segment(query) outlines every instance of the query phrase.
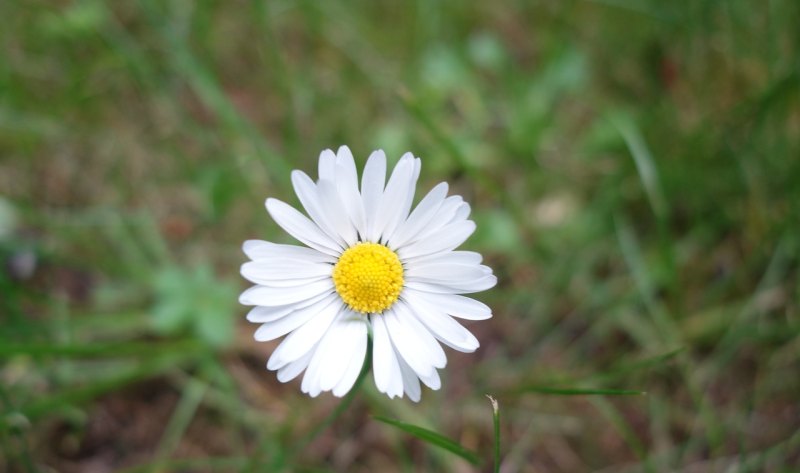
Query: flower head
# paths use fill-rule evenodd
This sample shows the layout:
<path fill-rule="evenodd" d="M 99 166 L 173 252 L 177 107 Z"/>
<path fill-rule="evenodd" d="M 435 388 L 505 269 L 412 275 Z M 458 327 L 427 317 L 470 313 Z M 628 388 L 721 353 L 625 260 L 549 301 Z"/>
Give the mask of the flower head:
<path fill-rule="evenodd" d="M 313 397 L 326 390 L 340 397 L 352 388 L 364 364 L 371 332 L 373 374 L 377 389 L 391 397 L 407 395 L 416 402 L 421 396 L 420 381 L 434 390 L 441 386 L 438 370 L 447 364 L 441 343 L 461 352 L 473 352 L 479 345 L 478 340 L 452 317 L 480 320 L 491 318 L 491 310 L 485 304 L 459 294 L 483 291 L 496 285 L 496 278 L 478 253 L 454 250 L 472 234 L 476 225 L 468 219 L 471 207 L 459 196 L 447 196 L 448 184 L 440 182 L 411 210 L 421 160 L 406 152 L 386 182 L 386 157 L 382 150 L 371 153 L 359 184 L 354 158 L 345 145 L 335 154 L 330 150 L 322 151 L 319 161 L 319 179 L 315 182 L 302 171 L 292 171 L 292 184 L 308 217 L 285 203 L 269 197 L 265 207 L 279 226 L 305 246 L 286 245 L 257 240 L 246 241 L 242 248 L 251 261 L 242 265 L 241 274 L 256 285 L 241 294 L 240 303 L 255 306 L 246 318 L 261 325 L 254 334 L 258 341 L 272 340 L 287 335 L 270 357 L 266 368 L 277 371 L 278 380 L 287 382 L 305 371 L 300 389 Z"/>

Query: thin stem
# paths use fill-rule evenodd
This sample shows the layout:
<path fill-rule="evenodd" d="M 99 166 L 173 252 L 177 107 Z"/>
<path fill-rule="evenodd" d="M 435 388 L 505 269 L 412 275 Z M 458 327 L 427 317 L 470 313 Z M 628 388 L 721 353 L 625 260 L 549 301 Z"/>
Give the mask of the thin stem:
<path fill-rule="evenodd" d="M 486 395 L 492 404 L 493 414 L 494 442 L 494 473 L 499 473 L 500 469 L 500 421 L 499 406 L 497 400 L 490 395 Z"/>

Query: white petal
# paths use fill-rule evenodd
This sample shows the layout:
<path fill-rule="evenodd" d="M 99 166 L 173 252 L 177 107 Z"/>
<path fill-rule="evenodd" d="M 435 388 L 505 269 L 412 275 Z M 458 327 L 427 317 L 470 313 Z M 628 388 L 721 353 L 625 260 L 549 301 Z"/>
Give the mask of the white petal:
<path fill-rule="evenodd" d="M 254 283 L 269 285 L 269 281 L 292 279 L 307 279 L 312 278 L 331 277 L 333 270 L 333 266 L 328 263 L 309 263 L 301 260 L 281 259 L 275 258 L 275 259 L 264 261 L 256 261 L 245 263 L 241 266 L 241 272 L 242 276 Z"/>
<path fill-rule="evenodd" d="M 423 161 L 419 158 L 415 158 L 414 163 L 414 171 L 412 179 L 413 184 L 414 182 L 414 187 L 419 177 L 421 170 L 421 161 Z M 415 190 L 413 187 L 411 193 L 413 194 Z M 410 207 L 410 202 L 409 205 Z"/>
<path fill-rule="evenodd" d="M 354 159 L 349 147 L 345 146 L 341 146 L 337 152 L 336 161 L 336 182 L 337 186 L 342 185 L 349 186 L 357 189 L 358 185 L 358 180 L 356 167 Z"/>
<path fill-rule="evenodd" d="M 341 397 L 351 390 L 359 375 L 364 365 L 368 343 L 368 327 L 366 323 L 362 322 L 357 327 L 356 333 L 353 337 L 353 349 L 351 358 L 348 363 L 348 367 L 341 377 L 340 381 L 334 386 L 332 393 L 337 397 Z"/>
<path fill-rule="evenodd" d="M 326 332 L 333 321 L 343 308 L 343 304 L 339 301 L 325 307 L 317 315 L 305 324 L 289 334 L 273 352 L 268 363 L 268 368 L 272 370 L 276 370 L 287 364 L 300 358 L 315 346 Z"/>
<path fill-rule="evenodd" d="M 495 286 L 497 282 L 497 278 L 493 275 L 489 275 L 479 279 L 470 281 L 444 284 L 438 284 L 413 280 L 411 281 L 406 281 L 405 287 L 426 292 L 441 294 L 456 294 L 480 292 Z"/>
<path fill-rule="evenodd" d="M 470 213 L 471 209 L 469 203 L 463 202 L 458 208 L 454 216 L 448 223 L 453 223 L 465 220 L 467 219 Z"/>
<path fill-rule="evenodd" d="M 301 171 L 296 170 L 291 173 L 292 184 L 301 203 L 315 224 L 333 241 L 342 247 L 346 246 L 344 240 L 338 231 L 334 223 L 330 212 L 328 196 L 322 197 L 317 186 L 306 174 Z M 331 181 L 320 179 L 320 184 Z M 337 201 L 337 208 L 341 208 Z"/>
<path fill-rule="evenodd" d="M 239 300 L 240 304 L 245 305 L 277 306 L 297 303 L 317 296 L 322 293 L 332 291 L 334 287 L 332 279 L 324 279 L 319 281 L 301 286 L 283 287 L 254 286 L 244 291 L 240 296 Z"/>
<path fill-rule="evenodd" d="M 312 397 L 318 396 L 321 391 L 319 384 L 321 372 L 320 367 L 321 362 L 328 353 L 316 348 L 313 353 L 309 365 L 306 370 L 301 385 L 301 391 L 308 394 Z"/>
<path fill-rule="evenodd" d="M 444 312 L 438 307 L 430 305 L 422 297 L 417 297 L 415 291 L 406 291 L 404 295 L 409 305 L 414 316 L 428 328 L 437 339 L 454 349 L 466 353 L 470 353 L 476 350 L 479 346 L 478 340 L 465 328 Z"/>
<path fill-rule="evenodd" d="M 413 368 L 415 372 L 421 372 L 429 375 L 434 368 L 431 363 L 428 355 L 428 351 L 424 344 L 418 340 L 414 333 L 407 333 L 404 325 L 400 324 L 399 317 L 396 311 L 397 303 L 395 306 L 382 313 L 386 327 L 393 345 L 396 349 L 397 353 Z"/>
<path fill-rule="evenodd" d="M 321 357 L 319 367 L 319 389 L 322 391 L 327 391 L 332 389 L 337 384 L 347 367 L 347 363 L 352 356 L 353 343 L 349 338 L 350 328 L 343 320 L 339 319 L 333 323 L 321 340 L 318 349 L 319 351 L 323 351 L 325 355 Z M 345 341 L 349 342 L 340 344 L 339 341 Z"/>
<path fill-rule="evenodd" d="M 278 306 L 272 307 L 256 306 L 250 310 L 246 317 L 249 322 L 260 323 L 276 320 L 287 315 L 295 309 L 295 305 L 290 305 L 288 306 Z"/>
<path fill-rule="evenodd" d="M 398 352 L 398 362 L 400 367 L 404 389 L 410 400 L 414 402 L 419 402 L 421 395 L 421 389 L 418 376 L 414 371 L 403 359 Z"/>
<path fill-rule="evenodd" d="M 447 225 L 424 239 L 417 241 L 398 250 L 397 253 L 401 260 L 452 250 L 462 244 L 474 231 L 476 227 L 473 221 L 466 221 Z"/>
<path fill-rule="evenodd" d="M 441 385 L 441 380 L 439 376 L 438 371 L 434 370 L 432 374 L 433 375 L 421 377 L 420 378 L 421 381 L 432 390 L 436 390 L 440 389 Z"/>
<path fill-rule="evenodd" d="M 339 323 L 350 315 L 348 310 L 340 305 L 332 321 L 321 337 L 312 357 L 301 384 L 301 391 L 306 393 L 315 398 L 322 390 L 321 385 L 322 379 L 325 373 L 324 367 L 328 359 L 335 358 L 340 351 L 340 347 L 336 343 L 336 336 L 341 326 Z"/>
<path fill-rule="evenodd" d="M 332 256 L 337 256 L 341 253 L 342 249 L 339 244 L 326 235 L 320 228 L 297 210 L 285 203 L 273 198 L 269 198 L 266 202 L 266 206 L 268 211 L 277 224 L 297 240 L 319 251 Z"/>
<path fill-rule="evenodd" d="M 447 197 L 435 213 L 427 226 L 426 226 L 413 237 L 409 239 L 409 243 L 426 239 L 430 235 L 438 231 L 443 227 L 452 221 L 458 210 L 463 203 L 462 196 L 454 195 Z"/>
<path fill-rule="evenodd" d="M 322 151 L 319 158 L 318 169 L 318 175 L 319 179 L 326 179 L 333 180 L 335 177 L 335 168 L 336 156 L 331 149 L 327 149 Z"/>
<path fill-rule="evenodd" d="M 419 322 L 407 311 L 402 303 L 398 302 L 389 310 L 383 313 L 392 343 L 403 358 L 420 376 L 431 376 L 434 368 L 443 368 L 446 364 L 446 357 L 440 345 L 425 327 Z"/>
<path fill-rule="evenodd" d="M 384 189 L 386 169 L 386 157 L 383 150 L 377 150 L 370 155 L 364 169 L 361 184 L 361 196 L 364 206 L 366 222 L 366 240 L 372 242 L 377 242 L 380 236 L 380 229 L 377 229 L 376 223 Z"/>
<path fill-rule="evenodd" d="M 460 295 L 450 294 L 436 294 L 428 292 L 422 292 L 406 289 L 403 294 L 410 292 L 414 292 L 414 297 L 418 298 L 422 298 L 430 305 L 440 308 L 443 312 L 453 316 L 468 320 L 485 320 L 492 317 L 491 309 L 483 303 L 474 299 Z"/>
<path fill-rule="evenodd" d="M 395 348 L 392 345 L 383 315 L 372 315 L 373 339 L 373 364 L 372 369 L 376 386 L 380 392 L 387 394 L 391 398 L 403 395 L 403 388 L 402 375 L 395 352 Z"/>
<path fill-rule="evenodd" d="M 334 263 L 338 260 L 331 256 L 311 248 L 284 244 L 278 244 L 266 241 L 258 240 L 246 240 L 243 245 L 243 251 L 253 261 L 267 260 L 275 257 L 305 260 L 309 262 L 325 262 Z"/>
<path fill-rule="evenodd" d="M 346 310 L 340 310 L 337 314 L 333 324 L 324 334 L 314 352 L 301 384 L 301 391 L 306 393 L 313 397 L 318 396 L 323 390 L 321 386 L 322 380 L 325 373 L 325 365 L 329 359 L 335 358 L 339 350 L 335 338 L 331 336 L 335 327 L 338 328 L 337 324 L 346 314 Z"/>
<path fill-rule="evenodd" d="M 427 226 L 444 201 L 448 190 L 448 183 L 442 182 L 436 186 L 425 196 L 411 213 L 409 217 L 406 221 L 399 225 L 396 231 L 389 240 L 388 246 L 393 249 L 401 247 L 407 242 L 415 237 L 421 230 Z"/>
<path fill-rule="evenodd" d="M 433 263 L 435 264 L 418 264 L 408 265 L 403 276 L 409 280 L 415 280 L 443 284 L 476 280 L 491 274 L 491 270 L 488 266 L 471 264 Z"/>
<path fill-rule="evenodd" d="M 455 264 L 477 265 L 482 262 L 482 257 L 480 253 L 469 251 L 451 251 L 422 256 L 414 258 L 410 258 L 403 261 L 404 266 L 408 268 L 419 265 L 425 265 L 442 263 Z"/>
<path fill-rule="evenodd" d="M 388 241 L 407 218 L 412 205 L 417 183 L 421 168 L 421 159 L 413 157 L 412 153 L 406 153 L 405 157 L 412 160 L 412 172 L 411 177 L 408 181 L 408 188 L 404 198 L 395 203 L 395 211 L 394 218 L 389 220 L 383 232 L 382 240 L 384 244 Z"/>
<path fill-rule="evenodd" d="M 306 307 L 298 309 L 283 317 L 273 321 L 264 323 L 255 331 L 254 338 L 258 341 L 269 341 L 280 337 L 298 328 L 306 323 L 313 318 L 316 317 L 330 306 L 338 307 L 337 303 L 338 295 L 332 294 L 317 302 Z"/>
<path fill-rule="evenodd" d="M 273 321 L 287 315 L 293 311 L 310 305 L 320 300 L 328 295 L 328 293 L 321 293 L 321 294 L 313 298 L 302 301 L 297 303 L 286 305 L 268 307 L 266 306 L 255 306 L 247 315 L 247 320 L 256 323 L 261 323 Z"/>
<path fill-rule="evenodd" d="M 366 219 L 363 201 L 359 192 L 357 181 L 352 183 L 347 180 L 338 179 L 336 185 L 339 199 L 349 218 L 350 222 L 362 239 L 366 234 Z M 346 237 L 346 239 L 351 246 L 355 242 L 351 243 Z M 357 239 L 356 236 L 353 240 Z"/>
<path fill-rule="evenodd" d="M 408 153 L 401 158 L 395 167 L 386 186 L 377 215 L 376 226 L 376 230 L 381 236 L 381 241 L 385 241 L 391 234 L 398 223 L 407 217 L 407 213 L 403 214 L 403 210 L 404 204 L 408 198 L 410 187 L 410 182 L 413 176 L 414 168 L 414 160 L 412 154 Z"/>
<path fill-rule="evenodd" d="M 352 312 L 345 317 L 336 322 L 323 339 L 320 345 L 329 344 L 331 348 L 327 348 L 329 355 L 323 361 L 321 367 L 322 372 L 320 380 L 320 387 L 322 391 L 329 391 L 336 387 L 352 366 L 356 365 L 356 376 L 363 365 L 364 360 L 363 353 L 360 359 L 353 360 L 361 350 L 361 341 L 366 342 L 367 336 L 367 327 L 365 318 Z"/>
<path fill-rule="evenodd" d="M 493 287 L 497 284 L 497 279 L 494 275 L 490 274 L 482 278 L 465 281 L 442 282 L 438 284 L 440 285 L 456 289 L 461 293 L 472 293 L 485 291 Z"/>
<path fill-rule="evenodd" d="M 430 364 L 435 368 L 445 368 L 447 361 L 446 356 L 441 346 L 426 327 L 416 319 L 405 301 L 398 301 L 395 305 L 395 311 L 397 315 L 397 319 L 405 328 L 406 333 L 412 334 L 420 344 L 424 347 L 427 352 L 426 356 Z"/>
<path fill-rule="evenodd" d="M 306 278 L 284 279 L 278 279 L 264 280 L 258 283 L 259 285 L 267 287 L 278 288 L 285 288 L 297 286 L 304 286 L 331 278 L 329 274 L 326 276 L 321 276 Z"/>
<path fill-rule="evenodd" d="M 277 377 L 280 382 L 285 383 L 297 377 L 302 371 L 306 369 L 310 361 L 314 351 L 312 349 L 302 357 L 280 368 L 277 373 Z"/>
<path fill-rule="evenodd" d="M 342 200 L 335 184 L 331 181 L 323 179 L 319 181 L 318 187 L 322 208 L 329 216 L 329 221 L 333 229 L 344 241 L 347 247 L 354 245 L 358 238 L 357 232 L 350 216 L 350 210 L 345 205 Z M 361 205 L 360 199 L 357 199 L 357 204 Z"/>

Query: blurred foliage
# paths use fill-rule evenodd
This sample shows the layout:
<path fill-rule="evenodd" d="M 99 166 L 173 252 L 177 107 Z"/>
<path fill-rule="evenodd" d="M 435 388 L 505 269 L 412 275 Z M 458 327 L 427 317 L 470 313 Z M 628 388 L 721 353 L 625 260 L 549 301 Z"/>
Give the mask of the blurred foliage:
<path fill-rule="evenodd" d="M 152 310 L 154 328 L 159 334 L 174 335 L 179 334 L 188 328 L 196 338 L 215 346 L 226 346 L 233 340 L 234 321 L 229 315 L 237 310 L 238 288 L 229 282 L 218 281 L 214 276 L 210 267 L 204 265 L 190 271 L 175 267 L 162 270 L 154 278 L 154 287 L 158 299 Z"/>
<path fill-rule="evenodd" d="M 502 471 L 788 471 L 799 468 L 800 322 L 798 318 L 800 246 L 800 3 L 794 1 L 516 0 L 473 2 L 136 1 L 0 1 L 0 301 L 0 470 L 5 471 L 375 471 L 469 471 L 470 464 L 373 421 L 369 414 L 398 419 L 443 436 L 480 455 L 483 468 L 492 464 L 492 417 L 483 394 L 495 395 L 502 406 Z M 441 392 L 425 391 L 421 405 L 385 399 L 368 386 L 330 428 L 307 440 L 338 402 L 330 396 L 310 400 L 263 369 L 272 344 L 256 344 L 236 300 L 241 241 L 252 237 L 290 242 L 262 210 L 267 195 L 294 202 L 288 175 L 294 167 L 314 174 L 319 151 L 348 143 L 361 164 L 371 150 L 382 147 L 393 160 L 409 149 L 424 159 L 418 193 L 444 179 L 470 203 L 479 229 L 465 247 L 482 252 L 501 280 L 498 288 L 480 297 L 494 308 L 493 320 L 469 325 L 483 345 L 474 356 L 450 352 Z M 587 395 L 644 390 L 642 397 Z"/>

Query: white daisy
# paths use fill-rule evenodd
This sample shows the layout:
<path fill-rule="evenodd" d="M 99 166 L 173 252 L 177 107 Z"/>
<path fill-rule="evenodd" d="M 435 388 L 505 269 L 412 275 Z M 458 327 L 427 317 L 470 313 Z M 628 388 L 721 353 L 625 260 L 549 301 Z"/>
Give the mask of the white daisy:
<path fill-rule="evenodd" d="M 292 184 L 309 218 L 280 200 L 268 198 L 265 207 L 277 224 L 306 247 L 252 240 L 244 242 L 243 251 L 252 260 L 242 265 L 241 274 L 256 285 L 242 293 L 240 303 L 255 306 L 246 317 L 249 321 L 262 324 L 255 333 L 255 340 L 268 341 L 287 335 L 270 357 L 266 368 L 277 371 L 278 380 L 286 382 L 305 372 L 300 389 L 313 397 L 326 390 L 341 397 L 353 387 L 366 358 L 370 332 L 372 337 L 372 369 L 377 388 L 391 398 L 405 394 L 414 401 L 421 399 L 420 381 L 435 391 L 441 384 L 437 370 L 447 364 L 440 342 L 458 351 L 472 352 L 480 346 L 476 338 L 452 317 L 481 321 L 492 316 L 487 305 L 459 294 L 483 291 L 496 285 L 496 278 L 477 252 L 454 251 L 475 231 L 475 223 L 468 219 L 471 207 L 459 196 L 447 196 L 447 183 L 438 184 L 410 211 L 422 161 L 408 152 L 401 158 L 386 183 L 386 157 L 382 150 L 374 151 L 367 161 L 359 187 L 355 163 L 349 148 L 342 146 L 335 155 L 331 150 L 322 151 L 319 161 L 319 179 L 316 183 L 302 171 L 292 171 Z"/>

